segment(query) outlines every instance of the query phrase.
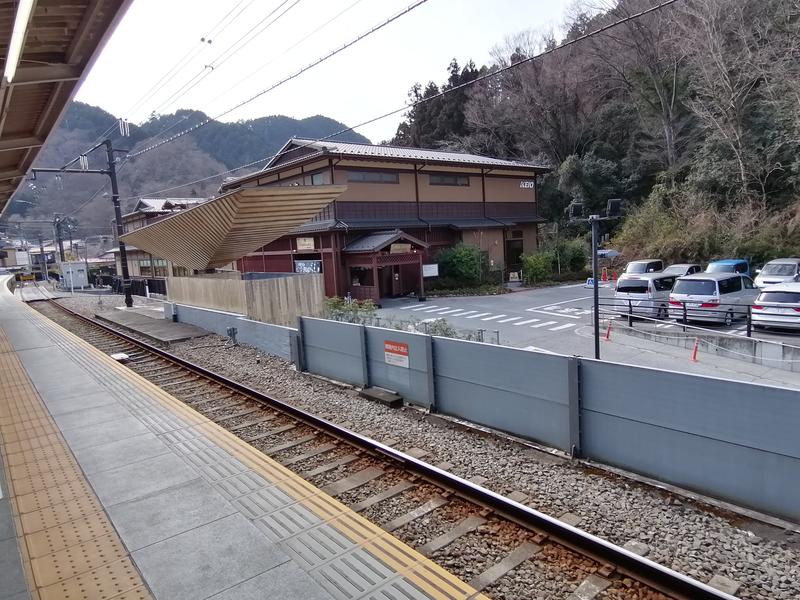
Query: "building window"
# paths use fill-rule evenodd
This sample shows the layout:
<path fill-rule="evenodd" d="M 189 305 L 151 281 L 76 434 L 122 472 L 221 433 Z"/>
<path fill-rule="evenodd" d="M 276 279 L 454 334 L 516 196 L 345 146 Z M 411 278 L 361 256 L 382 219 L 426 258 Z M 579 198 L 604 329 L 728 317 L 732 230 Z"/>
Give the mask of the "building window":
<path fill-rule="evenodd" d="M 317 173 L 313 173 L 310 177 L 311 185 L 324 185 L 326 182 L 326 172 L 319 172 Z"/>
<path fill-rule="evenodd" d="M 139 272 L 140 276 L 152 276 L 152 268 L 150 260 L 139 260 Z"/>
<path fill-rule="evenodd" d="M 173 277 L 189 277 L 189 271 L 186 267 L 178 266 L 173 265 L 172 269 Z"/>
<path fill-rule="evenodd" d="M 429 181 L 430 185 L 457 186 L 470 186 L 469 177 L 465 175 L 443 174 L 429 174 Z"/>
<path fill-rule="evenodd" d="M 155 259 L 152 261 L 153 269 L 153 276 L 158 277 L 167 277 L 168 272 L 167 267 L 167 261 L 163 259 Z"/>
<path fill-rule="evenodd" d="M 391 183 L 395 184 L 399 183 L 399 174 L 396 172 L 370 171 L 348 171 L 348 182 L 371 183 Z"/>
<path fill-rule="evenodd" d="M 524 237 L 523 235 L 523 231 L 521 230 L 512 230 L 510 234 L 510 238 L 515 239 L 519 239 Z"/>

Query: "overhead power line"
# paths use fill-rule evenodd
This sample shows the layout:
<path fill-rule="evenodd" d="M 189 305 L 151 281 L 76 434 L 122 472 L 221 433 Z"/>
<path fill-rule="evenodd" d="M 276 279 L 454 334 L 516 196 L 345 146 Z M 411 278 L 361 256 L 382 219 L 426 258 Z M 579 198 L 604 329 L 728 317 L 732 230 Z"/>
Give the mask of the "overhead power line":
<path fill-rule="evenodd" d="M 203 127 L 213 121 L 223 117 L 282 85 L 296 78 L 333 57 L 376 32 L 425 3 L 428 0 L 417 0 L 416 2 L 348 42 L 305 66 L 294 73 L 282 79 L 263 90 L 213 117 L 207 118 L 196 125 L 180 132 L 162 141 L 131 154 L 130 157 L 135 157 L 172 142 Z"/>
<path fill-rule="evenodd" d="M 232 44 L 218 57 L 209 64 L 205 65 L 203 69 L 156 108 L 154 112 L 158 112 L 163 108 L 167 108 L 185 95 L 213 73 L 232 57 L 254 40 L 298 4 L 302 0 L 296 0 L 284 10 L 243 43 L 242 41 L 285 5 L 290 0 L 284 0 L 255 25 Z"/>
<path fill-rule="evenodd" d="M 383 113 L 353 126 L 342 129 L 330 134 L 292 148 L 292 152 L 355 130 L 402 112 L 433 101 L 487 80 L 520 66 L 561 50 L 602 33 L 608 30 L 666 7 L 680 0 L 666 0 L 659 4 L 635 14 L 629 15 L 614 22 L 573 39 L 533 56 L 522 59 L 472 80 L 442 91 L 434 95 Z M 213 175 L 159 190 L 148 192 L 142 196 L 153 197 L 163 193 L 215 179 L 259 164 L 281 156 L 289 151 L 283 151 L 262 158 Z"/>
<path fill-rule="evenodd" d="M 160 91 L 162 84 L 167 81 L 204 50 L 208 48 L 211 43 L 217 36 L 222 34 L 255 0 L 240 0 L 213 26 L 209 32 L 199 38 L 199 44 L 194 45 L 144 93 L 126 110 L 125 115 L 131 115 Z M 232 15 L 242 4 L 245 4 L 236 14 Z"/>

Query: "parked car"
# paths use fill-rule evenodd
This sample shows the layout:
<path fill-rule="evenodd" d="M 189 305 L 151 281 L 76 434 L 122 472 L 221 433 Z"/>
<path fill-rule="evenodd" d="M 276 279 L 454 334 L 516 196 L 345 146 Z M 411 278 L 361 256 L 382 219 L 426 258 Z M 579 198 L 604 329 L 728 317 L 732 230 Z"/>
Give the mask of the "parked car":
<path fill-rule="evenodd" d="M 663 273 L 673 275 L 677 277 L 681 276 L 690 275 L 702 271 L 702 268 L 700 264 L 692 263 L 680 263 L 678 264 L 674 264 L 667 267 L 663 270 Z"/>
<path fill-rule="evenodd" d="M 735 319 L 747 318 L 747 307 L 758 297 L 758 291 L 751 279 L 747 276 L 728 272 L 711 272 L 708 271 L 678 278 L 672 290 L 669 300 L 669 316 L 682 322 L 685 313 L 686 321 L 697 321 L 720 322 L 729 327 Z"/>
<path fill-rule="evenodd" d="M 800 283 L 795 282 L 766 286 L 761 291 L 752 307 L 752 323 L 754 327 L 771 327 L 800 329 Z"/>
<path fill-rule="evenodd" d="M 660 273 L 645 273 L 637 275 L 624 274 L 617 282 L 615 293 L 615 308 L 617 312 L 652 318 L 664 319 L 668 317 L 669 301 L 670 292 L 676 280 L 676 275 Z"/>
<path fill-rule="evenodd" d="M 644 259 L 629 262 L 626 266 L 624 274 L 636 274 L 658 272 L 663 270 L 664 264 L 662 260 L 656 259 Z"/>
<path fill-rule="evenodd" d="M 708 273 L 738 273 L 750 277 L 750 266 L 748 261 L 744 259 L 723 259 L 710 262 L 705 271 Z"/>
<path fill-rule="evenodd" d="M 760 269 L 754 281 L 757 287 L 762 288 L 769 285 L 798 281 L 800 280 L 800 258 L 779 258 L 768 262 Z"/>

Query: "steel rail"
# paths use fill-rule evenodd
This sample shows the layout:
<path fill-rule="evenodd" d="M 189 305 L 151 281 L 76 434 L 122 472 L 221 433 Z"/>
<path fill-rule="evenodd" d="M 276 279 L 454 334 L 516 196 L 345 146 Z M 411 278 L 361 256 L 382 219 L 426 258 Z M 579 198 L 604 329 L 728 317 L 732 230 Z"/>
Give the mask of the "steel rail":
<path fill-rule="evenodd" d="M 247 396 L 260 403 L 280 411 L 364 450 L 381 454 L 400 464 L 404 468 L 476 504 L 484 506 L 534 532 L 545 534 L 556 542 L 596 561 L 606 564 L 646 585 L 671 597 L 682 600 L 737 600 L 733 596 L 568 524 L 376 441 L 221 375 L 107 325 L 81 315 L 50 299 L 31 302 L 48 302 L 68 314 L 213 381 Z"/>

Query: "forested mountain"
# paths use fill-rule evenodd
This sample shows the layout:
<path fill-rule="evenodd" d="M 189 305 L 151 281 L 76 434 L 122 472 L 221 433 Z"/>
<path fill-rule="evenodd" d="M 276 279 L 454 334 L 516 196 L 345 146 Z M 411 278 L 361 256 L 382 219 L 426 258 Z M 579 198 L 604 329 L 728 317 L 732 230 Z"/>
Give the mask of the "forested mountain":
<path fill-rule="evenodd" d="M 412 145 L 422 141 L 435 146 L 500 156 L 537 160 L 554 168 L 544 185 L 541 212 L 552 220 L 563 220 L 564 208 L 573 199 L 583 200 L 594 213 L 610 198 L 622 197 L 628 202 L 627 218 L 612 231 L 614 242 L 630 257 L 651 255 L 673 260 L 702 260 L 721 255 L 766 257 L 800 254 L 800 4 L 795 0 L 684 0 L 516 67 L 460 92 L 417 106 L 399 128 L 393 143 Z M 655 0 L 621 0 L 604 3 L 614 8 L 601 12 L 577 12 L 570 18 L 565 39 L 559 41 L 547 34 L 528 32 L 509 37 L 493 51 L 493 63 L 478 69 L 450 64 L 446 89 L 517 62 L 659 3 Z M 433 96 L 441 89 L 432 84 L 411 89 L 413 100 Z"/>
<path fill-rule="evenodd" d="M 149 193 L 207 177 L 274 154 L 292 136 L 315 138 L 324 137 L 346 128 L 343 124 L 321 115 L 298 120 L 278 115 L 231 123 L 213 122 L 151 152 L 146 153 L 121 165 L 119 173 L 120 193 L 124 200 L 123 209 L 130 208 L 136 196 Z M 100 108 L 74 101 L 70 106 L 61 124 L 37 159 L 36 166 L 60 166 L 107 135 L 111 136 L 116 147 L 135 150 L 146 147 L 205 120 L 206 115 L 198 111 L 180 110 L 173 114 L 154 117 L 139 126 L 130 125 L 130 137 L 120 137 L 115 117 Z M 109 178 L 101 175 L 64 175 L 59 180 L 51 175 L 40 175 L 36 181 L 28 181 L 15 196 L 9 211 L 10 220 L 51 220 L 54 213 L 68 214 L 85 204 Z M 75 215 L 81 236 L 109 232 L 113 213 L 110 200 L 101 193 Z M 215 193 L 223 177 L 215 178 L 169 191 L 168 195 L 201 197 Z M 353 131 L 333 138 L 368 143 L 366 138 Z M 90 167 L 103 168 L 104 151 L 90 155 Z M 262 164 L 236 173 L 240 175 L 261 167 Z M 30 225 L 25 230 L 34 231 L 39 227 Z"/>

